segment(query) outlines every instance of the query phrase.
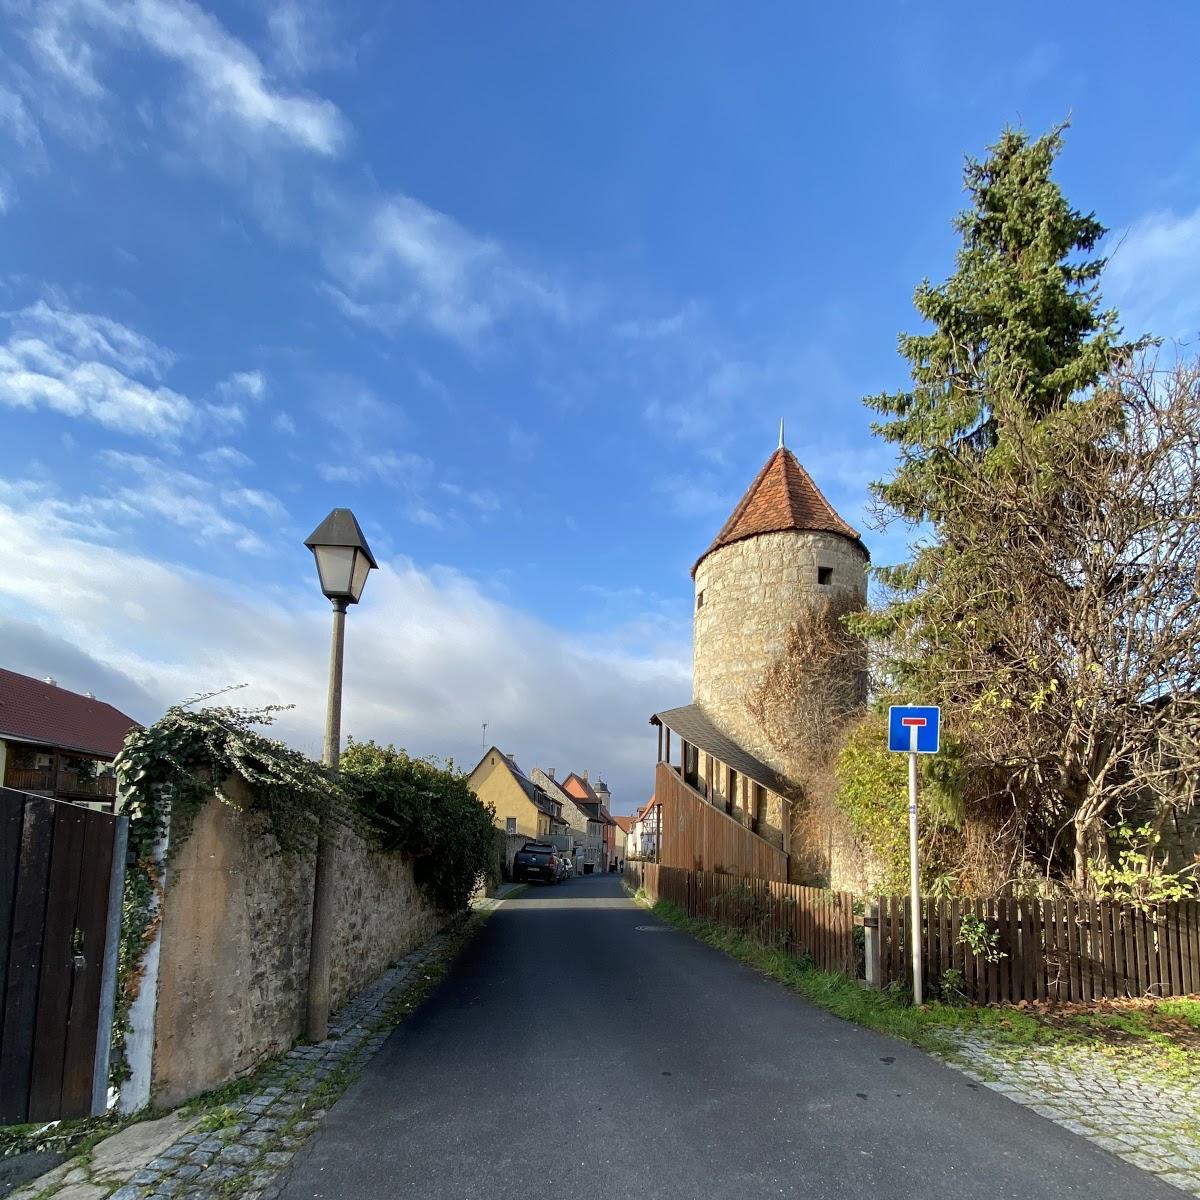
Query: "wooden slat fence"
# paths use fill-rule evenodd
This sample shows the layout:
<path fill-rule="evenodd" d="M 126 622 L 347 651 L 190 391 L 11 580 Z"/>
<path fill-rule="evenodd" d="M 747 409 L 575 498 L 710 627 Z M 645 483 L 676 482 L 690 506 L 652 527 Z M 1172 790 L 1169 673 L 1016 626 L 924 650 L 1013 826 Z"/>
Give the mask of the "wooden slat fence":
<path fill-rule="evenodd" d="M 662 761 L 657 767 L 655 796 L 660 808 L 660 841 L 658 858 L 661 865 L 700 871 L 717 871 L 739 876 L 787 882 L 788 856 L 717 807 L 685 782 L 673 767 Z"/>
<path fill-rule="evenodd" d="M 666 900 L 678 906 L 686 915 L 707 919 L 768 946 L 784 949 L 798 956 L 807 954 L 820 969 L 857 976 L 858 960 L 854 930 L 854 897 L 850 894 L 788 884 L 774 880 L 694 870 L 644 862 L 628 862 L 624 874 L 631 887 L 644 889 L 651 901 Z"/>
<path fill-rule="evenodd" d="M 127 818 L 8 789 L 0 789 L 0 1124 L 82 1117 L 106 1110 L 108 1052 L 113 1006 Z"/>
<path fill-rule="evenodd" d="M 1200 902 L 1184 901 L 1159 905 L 1148 911 L 1105 901 L 1003 897 L 992 899 L 925 899 L 921 900 L 921 935 L 925 977 L 932 995 L 948 969 L 960 973 L 966 998 L 977 1003 L 1011 1003 L 1023 1000 L 1088 1001 L 1109 998 L 1200 994 Z M 885 896 L 878 900 L 879 977 L 881 984 L 911 979 L 909 897 Z M 972 953 L 961 937 L 962 922 L 971 915 L 995 935 L 996 961 Z"/>

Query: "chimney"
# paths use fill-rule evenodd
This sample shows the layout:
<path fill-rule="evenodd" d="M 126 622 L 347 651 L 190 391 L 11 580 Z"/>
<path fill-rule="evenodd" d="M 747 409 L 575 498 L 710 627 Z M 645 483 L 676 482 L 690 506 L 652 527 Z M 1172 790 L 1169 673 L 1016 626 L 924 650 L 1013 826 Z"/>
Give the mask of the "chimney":
<path fill-rule="evenodd" d="M 505 756 L 508 758 L 509 762 L 515 765 L 515 754 L 509 753 Z"/>
<path fill-rule="evenodd" d="M 547 769 L 546 773 L 548 777 L 551 781 L 555 780 L 555 767 L 551 767 Z"/>
<path fill-rule="evenodd" d="M 57 686 L 57 681 L 53 677 L 49 676 L 44 677 L 44 682 L 51 686 Z"/>
<path fill-rule="evenodd" d="M 582 773 L 582 779 L 585 783 L 588 782 L 589 774 L 588 770 L 586 768 Z"/>
<path fill-rule="evenodd" d="M 96 696 L 94 692 L 89 691 L 84 694 L 90 700 L 95 700 Z"/>

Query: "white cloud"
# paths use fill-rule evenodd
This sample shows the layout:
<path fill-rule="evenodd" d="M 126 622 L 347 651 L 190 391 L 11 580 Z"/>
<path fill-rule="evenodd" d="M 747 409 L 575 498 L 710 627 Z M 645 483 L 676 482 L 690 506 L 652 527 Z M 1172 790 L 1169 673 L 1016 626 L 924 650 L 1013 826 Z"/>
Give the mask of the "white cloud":
<path fill-rule="evenodd" d="M 23 98 L 16 92 L 0 84 L 0 131 L 15 143 L 17 147 L 40 155 L 43 147 L 40 131 Z"/>
<path fill-rule="evenodd" d="M 288 75 L 299 76 L 315 70 L 350 66 L 353 62 L 353 52 L 338 41 L 332 12 L 325 5 L 307 0 L 279 0 L 268 13 L 267 24 L 273 48 L 272 60 L 279 70 Z"/>
<path fill-rule="evenodd" d="M 233 429 L 244 426 L 247 418 L 245 402 L 257 403 L 267 395 L 267 382 L 261 371 L 255 370 L 246 372 L 235 372 L 218 383 L 216 391 L 222 400 L 207 405 L 205 410 L 210 419 L 218 425 Z"/>
<path fill-rule="evenodd" d="M 265 377 L 261 371 L 257 370 L 234 372 L 218 385 L 219 390 L 228 395 L 241 395 L 255 401 L 263 399 L 267 393 L 267 385 Z"/>
<path fill-rule="evenodd" d="M 237 470 L 253 466 L 253 460 L 243 452 L 232 446 L 224 445 L 205 450 L 200 456 L 201 461 L 215 469 Z"/>
<path fill-rule="evenodd" d="M 663 317 L 641 317 L 624 320 L 616 324 L 613 331 L 617 337 L 634 341 L 656 341 L 677 336 L 695 321 L 700 311 L 699 306 L 693 301 L 689 301 L 676 311 Z"/>
<path fill-rule="evenodd" d="M 338 463 L 322 462 L 317 467 L 319 477 L 328 482 L 362 483 L 372 479 L 389 484 L 399 484 L 415 478 L 427 479 L 432 472 L 432 463 L 423 456 L 409 452 L 399 452 L 391 450 L 368 452 L 360 448 L 345 454 Z"/>
<path fill-rule="evenodd" d="M 479 722 L 490 721 L 489 735 L 523 762 L 606 772 L 622 812 L 649 795 L 655 754 L 647 714 L 688 698 L 690 665 L 686 643 L 649 641 L 641 649 L 599 638 L 581 641 L 487 597 L 476 584 L 455 571 L 421 569 L 406 559 L 382 561 L 348 623 L 343 731 L 397 743 L 416 753 L 450 756 L 469 766 L 478 754 Z M 52 630 L 64 655 L 73 648 L 105 675 L 109 689 L 128 679 L 128 691 L 153 698 L 132 715 L 152 721 L 166 704 L 209 688 L 246 681 L 252 686 L 234 696 L 234 703 L 296 703 L 279 730 L 296 746 L 319 753 L 324 708 L 328 611 L 315 585 L 265 592 L 257 581 L 243 586 L 171 566 L 121 546 L 111 547 L 36 519 L 36 510 L 0 492 L 0 537 L 9 565 L 0 576 L 0 612 L 34 625 L 4 624 L 11 659 L 24 662 L 45 651 L 45 633 Z"/>
<path fill-rule="evenodd" d="M 29 19 L 24 31 L 28 45 L 47 74 L 93 102 L 107 93 L 101 77 L 102 58 L 113 44 L 148 51 L 178 66 L 183 71 L 187 121 L 193 130 L 223 128 L 251 141 L 282 144 L 323 156 L 337 155 L 348 137 L 348 125 L 333 102 L 276 87 L 260 58 L 209 14 L 189 0 L 42 0 L 28 9 Z"/>
<path fill-rule="evenodd" d="M 1189 214 L 1178 215 L 1172 212 L 1155 212 L 1108 236 L 1104 249 L 1109 258 L 1103 281 L 1104 297 L 1118 308 L 1127 333 L 1134 336 L 1147 333 L 1178 339 L 1194 339 L 1200 332 L 1200 290 L 1195 282 L 1200 278 L 1200 207 Z"/>
<path fill-rule="evenodd" d="M 468 505 L 479 513 L 486 517 L 500 509 L 501 503 L 495 493 L 488 489 L 478 489 L 470 488 L 448 481 L 441 481 L 438 486 L 440 490 L 449 496 Z"/>
<path fill-rule="evenodd" d="M 0 404 L 29 409 L 44 407 L 69 416 L 84 418 L 120 432 L 163 438 L 175 436 L 194 416 L 194 406 L 188 398 L 156 382 L 173 357 L 143 336 L 116 321 L 41 301 L 19 312 L 4 314 L 11 324 L 11 335 L 0 347 Z M 148 383 L 132 377 L 138 373 L 148 378 Z"/>
<path fill-rule="evenodd" d="M 269 493 L 199 476 L 146 456 L 107 450 L 102 457 L 111 470 L 114 486 L 99 500 L 94 502 L 101 510 L 129 521 L 155 518 L 193 534 L 198 542 L 211 544 L 222 540 L 238 550 L 260 552 L 267 548 L 264 540 L 247 522 L 265 517 L 276 523 L 287 515 L 281 503 Z M 126 484 L 114 483 L 121 474 L 131 478 Z"/>
<path fill-rule="evenodd" d="M 3 314 L 11 321 L 14 329 L 48 339 L 59 349 L 78 358 L 96 358 L 104 360 L 128 373 L 146 375 L 158 380 L 174 361 L 174 355 L 145 336 L 110 318 L 71 310 L 57 298 L 53 304 L 41 300 L 17 312 Z"/>
<path fill-rule="evenodd" d="M 326 199 L 335 226 L 325 248 L 325 262 L 336 284 L 325 289 L 338 307 L 348 317 L 389 333 L 409 324 L 422 325 L 460 344 L 472 346 L 497 326 L 518 316 L 534 315 L 566 324 L 572 317 L 572 304 L 564 288 L 518 261 L 496 241 L 476 235 L 450 217 L 409 196 L 394 194 L 357 205 Z"/>

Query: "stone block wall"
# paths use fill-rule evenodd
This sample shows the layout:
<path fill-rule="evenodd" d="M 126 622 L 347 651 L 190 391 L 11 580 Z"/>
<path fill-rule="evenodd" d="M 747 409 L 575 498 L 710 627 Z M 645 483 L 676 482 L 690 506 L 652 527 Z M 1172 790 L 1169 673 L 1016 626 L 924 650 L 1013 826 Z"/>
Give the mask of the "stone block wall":
<path fill-rule="evenodd" d="M 152 1102 L 167 1107 L 251 1071 L 262 1060 L 291 1046 L 304 1030 L 313 886 L 313 859 L 279 855 L 261 819 L 213 799 L 200 811 L 187 838 L 171 857 L 163 903 L 151 1087 Z M 331 959 L 331 1001 L 335 1009 L 396 959 L 434 934 L 441 920 L 414 886 L 411 864 L 398 856 L 374 853 L 354 835 L 344 831 L 339 836 L 335 874 L 335 918 Z"/>
<path fill-rule="evenodd" d="M 817 532 L 784 531 L 762 535 L 726 546 L 707 556 L 698 567 L 695 580 L 696 598 L 693 632 L 693 700 L 737 744 L 785 776 L 795 776 L 791 763 L 769 742 L 747 703 L 785 649 L 788 630 L 814 601 L 824 597 L 848 596 L 866 602 L 866 552 L 844 537 Z M 824 586 L 817 581 L 820 568 L 832 570 L 832 582 Z M 856 689 L 861 682 L 853 679 L 846 686 Z"/>
<path fill-rule="evenodd" d="M 826 599 L 865 604 L 867 555 L 863 548 L 846 538 L 828 533 L 790 530 L 764 534 L 717 549 L 700 563 L 696 571 L 693 652 L 693 699 L 730 739 L 786 778 L 794 780 L 801 773 L 798 765 L 772 741 L 750 709 L 750 701 L 785 652 L 788 633 L 814 602 Z M 793 859 L 820 862 L 823 881 L 832 877 L 836 887 L 855 872 L 853 846 L 846 845 L 842 830 L 828 830 L 836 844 L 791 845 Z M 760 833 L 778 847 L 784 845 L 785 802 L 769 792 Z M 863 697 L 865 680 L 858 676 L 845 682 L 852 701 Z M 832 572 L 829 584 L 820 583 L 822 569 Z M 787 725 L 787 713 L 780 713 L 779 724 Z"/>

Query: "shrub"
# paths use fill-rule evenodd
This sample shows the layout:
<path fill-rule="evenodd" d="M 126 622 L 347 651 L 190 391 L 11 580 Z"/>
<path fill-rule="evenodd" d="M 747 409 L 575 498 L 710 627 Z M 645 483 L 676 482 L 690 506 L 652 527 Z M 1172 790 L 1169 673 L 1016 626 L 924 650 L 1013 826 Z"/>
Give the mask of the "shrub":
<path fill-rule="evenodd" d="M 493 859 L 493 807 L 483 804 L 467 786 L 466 777 L 451 764 L 411 757 L 404 750 L 371 742 L 350 742 L 341 759 L 341 786 L 359 810 L 367 828 L 382 851 L 402 853 L 413 860 L 414 880 L 441 911 L 456 912 L 465 909 Z"/>
<path fill-rule="evenodd" d="M 880 890 L 897 894 L 908 891 L 909 866 L 908 845 L 908 777 L 907 755 L 887 750 L 887 719 L 885 713 L 871 712 L 849 731 L 836 761 L 836 806 L 844 813 L 858 842 L 878 864 L 879 877 L 873 881 Z M 946 764 L 940 756 L 923 756 L 919 765 L 921 774 L 920 857 L 925 889 L 946 892 L 951 886 L 945 877 L 953 874 L 945 860 L 948 816 L 957 814 L 951 783 L 946 780 Z"/>

